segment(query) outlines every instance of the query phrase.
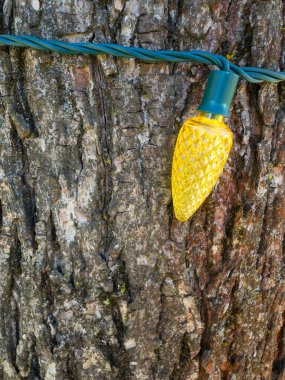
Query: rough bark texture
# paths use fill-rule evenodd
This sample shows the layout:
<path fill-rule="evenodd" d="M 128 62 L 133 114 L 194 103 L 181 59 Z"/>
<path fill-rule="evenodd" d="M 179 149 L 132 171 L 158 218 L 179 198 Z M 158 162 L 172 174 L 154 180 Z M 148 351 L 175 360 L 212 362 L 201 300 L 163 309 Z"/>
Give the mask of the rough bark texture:
<path fill-rule="evenodd" d="M 2 48 L 0 52 L 0 158 L 0 211 L 1 239 L 0 262 L 0 380 L 95 380 L 132 379 L 144 380 L 241 379 L 285 379 L 285 323 L 284 180 L 285 136 L 284 85 L 250 85 L 241 81 L 234 101 L 230 125 L 235 135 L 234 147 L 220 182 L 206 202 L 188 223 L 181 224 L 173 216 L 170 187 L 171 160 L 176 136 L 183 121 L 192 115 L 200 100 L 209 69 L 203 65 L 162 63 L 151 64 L 133 60 L 108 57 L 69 56 L 15 48 Z M 155 49 L 200 49 L 229 56 L 237 64 L 284 70 L 284 1 L 241 0 L 229 1 L 197 0 L 58 0 L 1 0 L 1 33 L 25 34 L 70 41 L 112 42 Z"/>

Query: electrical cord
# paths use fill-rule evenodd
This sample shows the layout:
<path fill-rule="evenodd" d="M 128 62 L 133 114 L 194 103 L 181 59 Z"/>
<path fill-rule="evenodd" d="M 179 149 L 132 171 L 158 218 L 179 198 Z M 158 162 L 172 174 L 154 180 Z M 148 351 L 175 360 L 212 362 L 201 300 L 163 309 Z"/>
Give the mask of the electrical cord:
<path fill-rule="evenodd" d="M 223 56 L 202 51 L 195 50 L 186 52 L 182 52 L 167 50 L 152 50 L 136 47 L 128 47 L 112 43 L 99 43 L 84 42 L 72 43 L 53 40 L 45 40 L 32 36 L 24 36 L 0 35 L 0 46 L 23 47 L 55 52 L 63 54 L 87 54 L 98 55 L 106 54 L 118 57 L 131 58 L 139 59 L 150 62 L 161 62 L 165 61 L 172 62 L 197 62 L 216 66 L 220 69 L 226 71 L 232 71 L 244 79 L 251 83 L 259 83 L 264 82 L 276 83 L 285 80 L 285 72 L 277 72 L 261 68 L 247 67 L 240 67 L 230 62 Z"/>

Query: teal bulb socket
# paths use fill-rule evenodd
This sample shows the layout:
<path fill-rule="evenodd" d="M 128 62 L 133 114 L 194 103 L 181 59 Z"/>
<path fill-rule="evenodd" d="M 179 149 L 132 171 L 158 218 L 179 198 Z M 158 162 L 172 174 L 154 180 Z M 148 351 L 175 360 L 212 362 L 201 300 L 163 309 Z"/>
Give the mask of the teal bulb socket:
<path fill-rule="evenodd" d="M 238 84 L 239 76 L 232 72 L 225 71 L 221 70 L 211 70 L 206 86 L 202 101 L 198 109 L 198 110 L 213 114 L 222 115 L 229 118 L 230 112 L 230 108 L 232 101 L 234 95 Z"/>

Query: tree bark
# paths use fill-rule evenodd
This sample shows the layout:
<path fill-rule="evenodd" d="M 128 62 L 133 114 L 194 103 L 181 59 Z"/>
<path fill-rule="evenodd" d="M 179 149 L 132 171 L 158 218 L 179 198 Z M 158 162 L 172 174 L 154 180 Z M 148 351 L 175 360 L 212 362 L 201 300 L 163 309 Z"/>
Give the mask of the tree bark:
<path fill-rule="evenodd" d="M 19 48 L 0 48 L 0 145 L 1 153 L 0 206 L 1 245 L 0 256 L 0 380 L 89 380 L 136 379 L 140 380 L 245 379 L 285 379 L 284 164 L 285 124 L 285 83 L 253 85 L 241 81 L 233 104 L 230 126 L 235 136 L 234 147 L 219 183 L 204 204 L 188 223 L 179 223 L 173 216 L 170 185 L 171 163 L 175 139 L 184 120 L 193 115 L 201 99 L 209 68 L 194 64 L 150 63 L 104 56 L 70 56 Z M 85 0 L 1 0 L 1 32 L 68 41 L 112 42 L 154 49 L 190 50 L 199 49 L 226 55 L 236 64 L 284 70 L 284 1 L 142 0 L 89 1 Z"/>

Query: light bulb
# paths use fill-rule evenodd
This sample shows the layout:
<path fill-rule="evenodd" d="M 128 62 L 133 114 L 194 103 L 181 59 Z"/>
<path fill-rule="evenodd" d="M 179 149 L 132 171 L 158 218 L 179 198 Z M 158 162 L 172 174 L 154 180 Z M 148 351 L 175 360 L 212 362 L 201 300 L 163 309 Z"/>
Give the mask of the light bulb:
<path fill-rule="evenodd" d="M 173 157 L 172 174 L 172 192 L 175 215 L 179 221 L 186 221 L 191 217 L 209 195 L 222 172 L 232 146 L 233 139 L 233 135 L 229 128 L 223 122 L 223 116 L 211 119 L 207 114 L 201 113 L 199 116 L 189 119 L 185 122 L 180 130 L 177 140 Z"/>
<path fill-rule="evenodd" d="M 202 102 L 198 109 L 200 112 L 198 116 L 188 119 L 183 125 L 179 132 L 174 151 L 172 169 L 172 191 L 173 203 L 175 215 L 178 220 L 183 222 L 188 220 L 202 204 L 211 192 L 222 172 L 229 155 L 233 141 L 233 135 L 230 129 L 224 122 L 225 116 L 229 116 L 229 109 L 236 87 L 239 77 L 234 73 L 222 71 L 212 71 L 209 78 L 203 98 Z"/>

